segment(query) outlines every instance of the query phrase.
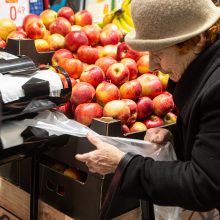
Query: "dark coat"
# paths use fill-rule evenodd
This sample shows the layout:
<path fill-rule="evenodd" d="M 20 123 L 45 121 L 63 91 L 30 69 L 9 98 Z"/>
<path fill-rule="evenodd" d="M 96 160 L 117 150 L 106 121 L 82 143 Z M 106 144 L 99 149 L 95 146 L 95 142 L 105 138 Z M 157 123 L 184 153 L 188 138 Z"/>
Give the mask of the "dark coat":
<path fill-rule="evenodd" d="M 190 65 L 179 81 L 173 93 L 174 101 L 180 112 L 178 116 L 175 132 L 173 133 L 175 142 L 174 146 L 178 157 L 178 161 L 154 161 L 153 159 L 140 156 L 134 158 L 127 168 L 124 175 L 121 186 L 121 191 L 125 194 L 132 197 L 149 200 L 155 204 L 169 206 L 178 206 L 197 211 L 206 211 L 211 209 L 220 207 L 220 39 L 211 46 L 202 52 Z"/>

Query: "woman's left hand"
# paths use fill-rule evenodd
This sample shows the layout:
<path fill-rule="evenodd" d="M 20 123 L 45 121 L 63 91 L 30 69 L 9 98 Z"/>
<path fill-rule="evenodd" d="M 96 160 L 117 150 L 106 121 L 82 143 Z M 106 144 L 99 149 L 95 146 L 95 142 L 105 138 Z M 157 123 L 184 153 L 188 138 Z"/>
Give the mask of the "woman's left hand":
<path fill-rule="evenodd" d="M 100 139 L 90 132 L 87 136 L 88 140 L 94 145 L 95 145 L 97 149 L 88 153 L 75 155 L 75 158 L 85 163 L 88 167 L 90 172 L 97 173 L 104 175 L 106 174 L 115 172 L 116 169 L 120 161 L 125 154 L 125 153 L 121 151 L 116 147 L 100 140 Z"/>

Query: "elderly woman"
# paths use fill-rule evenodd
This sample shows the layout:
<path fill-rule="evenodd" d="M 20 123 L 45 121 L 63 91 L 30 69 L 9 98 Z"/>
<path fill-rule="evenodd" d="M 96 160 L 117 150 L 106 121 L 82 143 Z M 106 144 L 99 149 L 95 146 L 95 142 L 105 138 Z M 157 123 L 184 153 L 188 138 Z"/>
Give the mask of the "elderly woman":
<path fill-rule="evenodd" d="M 178 161 L 155 161 L 150 158 L 138 155 L 134 156 L 123 153 L 114 146 L 104 143 L 92 134 L 88 134 L 88 138 L 98 149 L 82 155 L 76 155 L 77 159 L 87 164 L 91 172 L 97 172 L 103 174 L 113 172 L 124 161 L 132 157 L 124 173 L 120 188 L 123 193 L 131 197 L 149 200 L 155 204 L 169 206 L 178 206 L 188 209 L 200 211 L 205 211 L 215 208 L 220 209 L 220 40 L 218 34 L 219 30 L 220 9 L 213 4 L 211 0 L 132 0 L 131 7 L 135 30 L 126 36 L 125 40 L 131 48 L 140 51 L 149 51 L 150 57 L 150 67 L 152 71 L 159 70 L 169 75 L 176 84 L 173 94 L 174 101 L 179 111 L 176 125 L 173 133 L 163 128 L 148 129 L 145 139 L 153 142 L 160 143 L 173 139 Z"/>

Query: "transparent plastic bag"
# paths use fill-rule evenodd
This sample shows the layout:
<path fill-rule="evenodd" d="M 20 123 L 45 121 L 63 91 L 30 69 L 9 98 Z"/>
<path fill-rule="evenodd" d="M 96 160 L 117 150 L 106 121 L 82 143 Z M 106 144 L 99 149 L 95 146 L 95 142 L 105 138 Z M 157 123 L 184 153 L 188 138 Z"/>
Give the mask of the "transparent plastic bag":
<path fill-rule="evenodd" d="M 26 126 L 31 126 L 40 128 L 48 131 L 50 135 L 59 135 L 66 134 L 79 137 L 86 137 L 88 132 L 92 132 L 96 135 L 103 141 L 118 147 L 121 151 L 126 152 L 134 152 L 134 153 L 153 158 L 155 160 L 160 160 L 167 161 L 176 159 L 172 144 L 169 142 L 165 145 L 158 145 L 147 141 L 134 139 L 125 138 L 117 137 L 103 136 L 98 134 L 93 131 L 88 127 L 74 120 L 68 119 L 64 114 L 57 111 L 52 112 L 48 110 L 42 112 L 37 116 L 33 119 L 26 119 L 15 123 L 21 123 Z M 154 205 L 155 217 L 156 220 L 181 220 L 181 215 L 182 209 L 178 207 L 172 207 L 160 206 Z"/>

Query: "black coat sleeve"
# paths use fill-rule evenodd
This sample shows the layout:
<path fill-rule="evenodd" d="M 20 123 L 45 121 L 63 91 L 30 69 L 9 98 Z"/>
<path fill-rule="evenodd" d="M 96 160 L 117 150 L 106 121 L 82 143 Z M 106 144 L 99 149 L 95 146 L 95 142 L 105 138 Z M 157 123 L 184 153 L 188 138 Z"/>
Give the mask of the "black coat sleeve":
<path fill-rule="evenodd" d="M 149 200 L 155 204 L 169 206 L 179 206 L 188 209 L 200 211 L 206 211 L 211 209 L 220 207 L 220 93 L 220 82 L 215 82 L 208 90 L 206 94 L 201 96 L 199 107 L 200 109 L 198 120 L 198 132 L 196 133 L 195 140 L 192 147 L 191 160 L 185 162 L 180 160 L 172 161 L 155 161 L 150 158 L 145 158 L 141 156 L 135 157 L 128 166 L 124 174 L 121 184 L 121 192 L 126 195 L 132 197 Z"/>

